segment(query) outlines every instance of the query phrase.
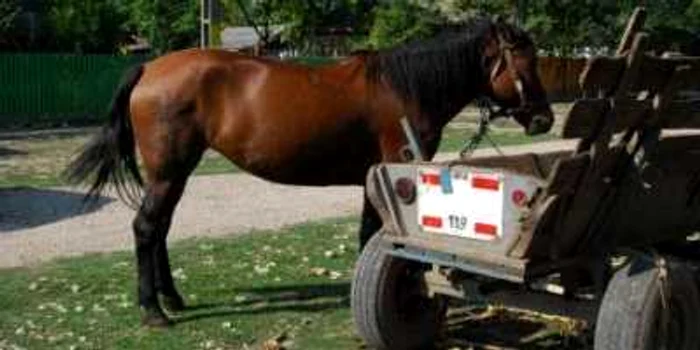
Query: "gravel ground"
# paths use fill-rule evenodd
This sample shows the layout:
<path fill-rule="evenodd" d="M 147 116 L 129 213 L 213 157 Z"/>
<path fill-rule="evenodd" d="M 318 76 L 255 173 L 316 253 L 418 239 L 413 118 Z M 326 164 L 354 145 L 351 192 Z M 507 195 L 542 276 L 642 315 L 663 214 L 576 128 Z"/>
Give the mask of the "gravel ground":
<path fill-rule="evenodd" d="M 308 221 L 359 214 L 362 202 L 362 188 L 357 186 L 299 187 L 273 184 L 245 174 L 223 174 L 191 177 L 182 200 L 175 214 L 169 238 L 169 242 L 191 237 L 208 237 L 244 234 L 254 229 L 272 229 Z M 82 189 L 64 188 L 1 190 L 0 195 L 0 267 L 27 266 L 59 257 L 80 255 L 86 253 L 130 250 L 133 246 L 131 227 L 134 212 L 112 195 L 105 196 L 97 203 L 97 207 L 89 210 L 81 210 Z M 524 146 L 504 147 L 505 154 L 510 154 L 574 146 L 571 142 L 556 141 Z M 494 154 L 492 149 L 479 150 L 478 154 Z M 451 154 L 442 154 L 436 159 L 448 159 L 455 156 Z"/>

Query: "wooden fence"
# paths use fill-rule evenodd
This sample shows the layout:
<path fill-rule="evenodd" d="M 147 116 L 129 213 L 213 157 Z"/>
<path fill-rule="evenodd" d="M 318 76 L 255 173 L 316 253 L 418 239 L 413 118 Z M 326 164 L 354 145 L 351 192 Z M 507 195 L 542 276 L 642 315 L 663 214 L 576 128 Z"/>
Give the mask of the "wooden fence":
<path fill-rule="evenodd" d="M 572 101 L 579 95 L 579 88 L 578 79 L 586 63 L 586 59 L 580 58 L 540 57 L 538 62 L 540 67 L 538 67 L 541 80 L 550 100 L 555 102 Z"/>

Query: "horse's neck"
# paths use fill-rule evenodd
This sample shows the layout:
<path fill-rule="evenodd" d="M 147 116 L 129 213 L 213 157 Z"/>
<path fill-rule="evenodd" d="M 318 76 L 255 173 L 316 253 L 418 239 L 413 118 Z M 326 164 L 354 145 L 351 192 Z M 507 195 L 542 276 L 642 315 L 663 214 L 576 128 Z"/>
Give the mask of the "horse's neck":
<path fill-rule="evenodd" d="M 463 99 L 454 103 L 449 109 L 439 115 L 429 115 L 423 112 L 415 112 L 412 123 L 423 147 L 425 154 L 428 158 L 432 158 L 436 152 L 439 145 L 444 127 L 451 121 L 471 102 L 477 97 L 475 93 L 465 95 Z"/>

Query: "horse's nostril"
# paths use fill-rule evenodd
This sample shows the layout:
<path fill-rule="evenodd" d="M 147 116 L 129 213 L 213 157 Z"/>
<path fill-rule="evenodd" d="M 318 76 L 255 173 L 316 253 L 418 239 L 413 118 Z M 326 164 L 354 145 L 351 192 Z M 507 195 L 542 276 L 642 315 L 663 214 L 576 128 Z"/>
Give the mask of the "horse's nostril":
<path fill-rule="evenodd" d="M 548 132 L 551 128 L 553 124 L 553 118 L 543 115 L 535 115 L 532 119 L 528 128 L 527 133 L 530 135 L 536 135 Z"/>

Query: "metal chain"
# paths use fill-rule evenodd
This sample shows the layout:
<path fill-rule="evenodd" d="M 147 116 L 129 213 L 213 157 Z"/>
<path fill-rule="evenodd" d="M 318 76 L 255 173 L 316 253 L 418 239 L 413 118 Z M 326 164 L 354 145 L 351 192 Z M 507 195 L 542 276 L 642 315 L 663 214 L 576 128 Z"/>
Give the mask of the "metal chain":
<path fill-rule="evenodd" d="M 460 151 L 460 157 L 465 158 L 471 155 L 485 138 L 497 152 L 501 156 L 505 155 L 498 146 L 488 134 L 490 130 L 490 120 L 496 117 L 499 113 L 493 110 L 491 103 L 487 98 L 480 98 L 476 101 L 480 114 L 476 133 L 470 138 Z"/>
<path fill-rule="evenodd" d="M 662 339 L 661 350 L 667 350 L 667 343 L 662 340 L 666 340 L 668 333 L 668 329 L 670 321 L 670 314 L 668 278 L 668 264 L 665 258 L 653 251 L 651 252 L 654 256 L 655 264 L 658 267 L 659 271 L 657 278 L 659 289 L 661 307 L 660 314 L 660 323 L 658 339 Z"/>

